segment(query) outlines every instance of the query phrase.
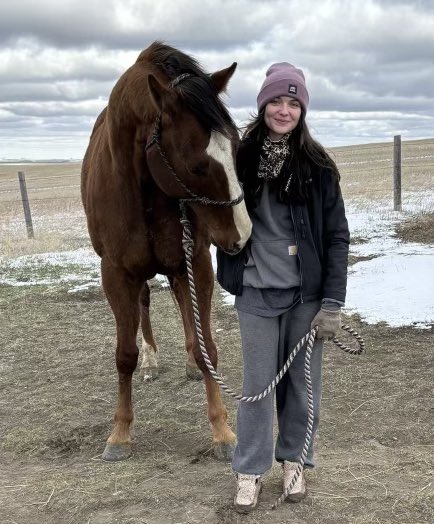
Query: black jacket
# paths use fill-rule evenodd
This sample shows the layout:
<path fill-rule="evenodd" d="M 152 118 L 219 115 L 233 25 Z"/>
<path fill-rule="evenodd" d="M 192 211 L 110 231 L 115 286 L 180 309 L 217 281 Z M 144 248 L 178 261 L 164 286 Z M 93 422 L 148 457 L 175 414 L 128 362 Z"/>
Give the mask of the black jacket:
<path fill-rule="evenodd" d="M 301 274 L 301 300 L 305 302 L 325 298 L 329 298 L 344 302 L 346 294 L 347 273 L 349 242 L 349 232 L 344 205 L 338 180 L 327 169 L 317 168 L 312 174 L 310 182 L 309 198 L 305 203 L 289 203 L 294 226 Z M 234 295 L 242 295 L 243 272 L 246 259 L 246 247 L 239 254 L 231 256 L 217 248 L 217 280 L 224 289 Z M 246 172 L 257 168 L 259 157 L 258 145 L 248 140 L 241 145 L 237 157 L 237 172 L 242 182 Z M 253 204 L 246 200 L 248 211 Z"/>

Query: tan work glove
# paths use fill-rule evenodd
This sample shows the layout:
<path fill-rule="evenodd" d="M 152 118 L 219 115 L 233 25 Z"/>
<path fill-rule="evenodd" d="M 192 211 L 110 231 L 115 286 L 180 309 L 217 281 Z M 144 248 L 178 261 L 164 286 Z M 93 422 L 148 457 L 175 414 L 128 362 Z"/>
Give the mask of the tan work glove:
<path fill-rule="evenodd" d="M 335 311 L 328 310 L 321 308 L 314 318 L 311 323 L 311 328 L 318 327 L 316 338 L 321 339 L 331 339 L 335 337 L 341 325 L 341 320 L 340 309 Z"/>

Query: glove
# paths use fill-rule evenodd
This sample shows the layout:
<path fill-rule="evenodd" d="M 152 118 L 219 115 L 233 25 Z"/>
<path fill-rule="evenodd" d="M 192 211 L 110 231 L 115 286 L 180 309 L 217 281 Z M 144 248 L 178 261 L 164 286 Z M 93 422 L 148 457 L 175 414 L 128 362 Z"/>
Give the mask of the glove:
<path fill-rule="evenodd" d="M 321 308 L 320 310 L 313 319 L 311 323 L 311 328 L 317 327 L 319 328 L 317 333 L 316 338 L 321 339 L 331 339 L 335 337 L 337 332 L 341 325 L 341 318 L 340 309 L 335 311 L 328 310 Z"/>

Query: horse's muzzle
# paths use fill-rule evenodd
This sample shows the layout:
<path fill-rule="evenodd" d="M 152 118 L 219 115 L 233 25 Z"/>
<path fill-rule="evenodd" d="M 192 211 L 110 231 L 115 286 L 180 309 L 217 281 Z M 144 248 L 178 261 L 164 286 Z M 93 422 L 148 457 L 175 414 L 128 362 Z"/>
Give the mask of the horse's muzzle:
<path fill-rule="evenodd" d="M 243 246 L 240 243 L 236 242 L 229 248 L 223 250 L 230 255 L 235 255 L 239 253 Z"/>

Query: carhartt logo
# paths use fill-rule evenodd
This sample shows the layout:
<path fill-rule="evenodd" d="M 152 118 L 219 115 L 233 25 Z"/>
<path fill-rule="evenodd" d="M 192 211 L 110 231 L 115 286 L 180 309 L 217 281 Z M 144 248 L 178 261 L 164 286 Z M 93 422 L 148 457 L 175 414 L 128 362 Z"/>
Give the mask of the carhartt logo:
<path fill-rule="evenodd" d="M 294 85 L 289 84 L 288 91 L 288 93 L 297 94 L 297 87 L 298 86 Z"/>

